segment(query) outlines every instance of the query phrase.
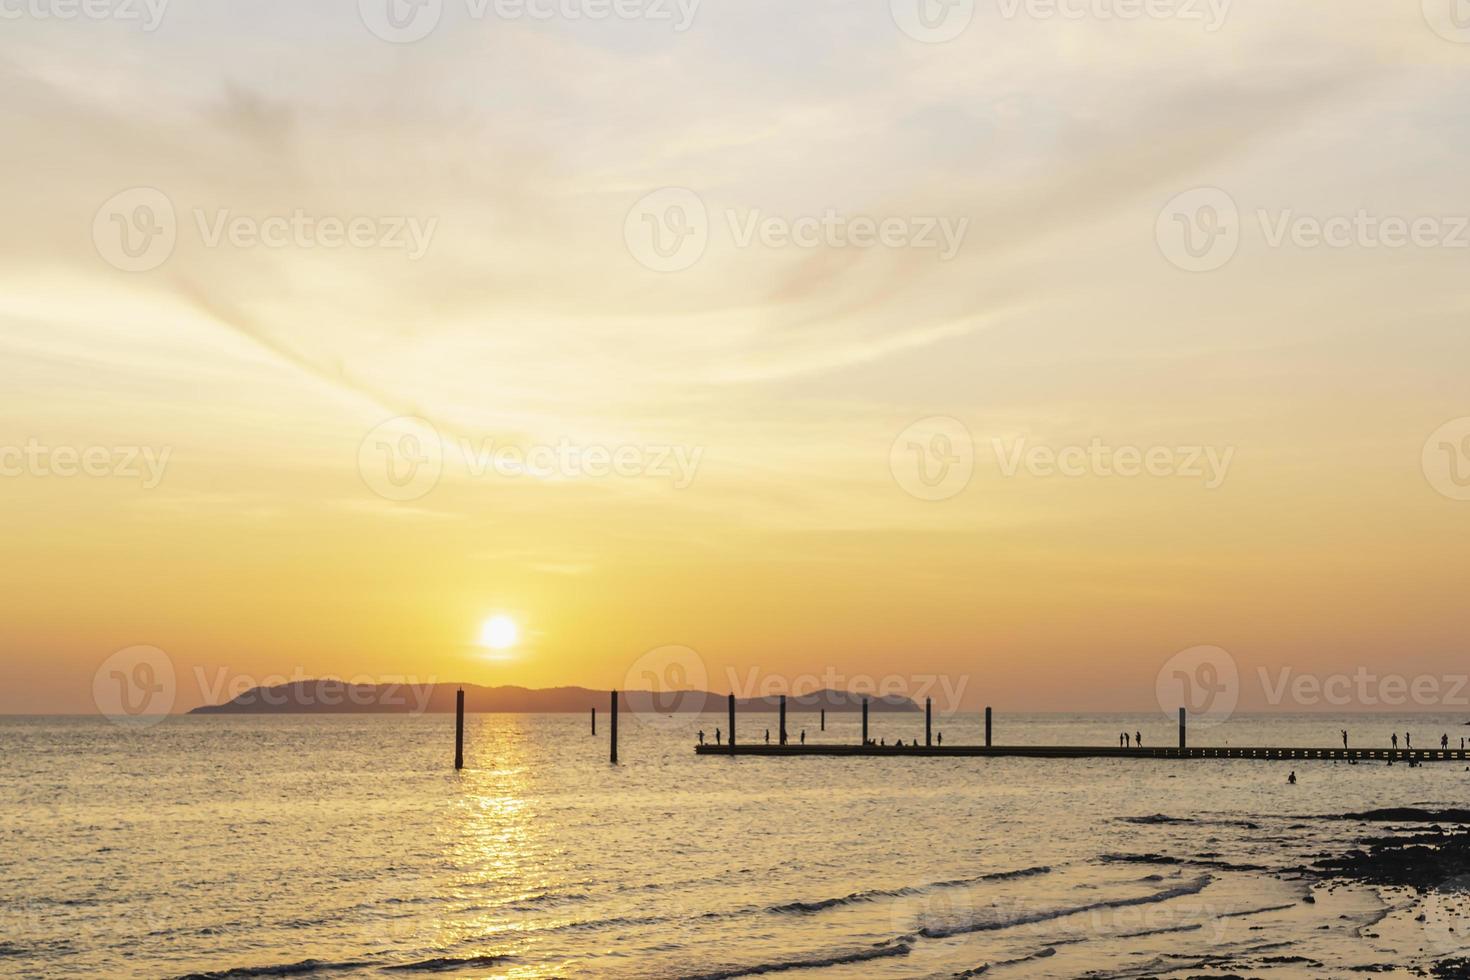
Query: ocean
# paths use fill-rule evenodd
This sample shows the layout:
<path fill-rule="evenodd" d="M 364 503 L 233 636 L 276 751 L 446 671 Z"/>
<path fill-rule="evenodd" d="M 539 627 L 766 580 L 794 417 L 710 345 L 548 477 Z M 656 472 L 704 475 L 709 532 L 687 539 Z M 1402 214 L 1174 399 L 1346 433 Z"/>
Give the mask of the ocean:
<path fill-rule="evenodd" d="M 1470 948 L 1470 923 L 1457 897 L 1317 878 L 1303 871 L 1322 856 L 1348 851 L 1370 830 L 1344 814 L 1386 807 L 1452 808 L 1466 800 L 1470 776 L 1462 764 L 1350 765 L 1329 762 L 695 757 L 696 730 L 723 727 L 725 717 L 623 715 L 619 766 L 608 765 L 606 718 L 594 737 L 580 715 L 478 715 L 467 718 L 466 769 L 453 771 L 453 716 L 183 716 L 136 730 L 86 718 L 0 718 L 0 975 L 11 977 L 747 977 L 1213 977 L 1248 967 L 1250 976 L 1400 976 Z M 1389 733 L 1411 731 L 1419 748 L 1470 733 L 1459 717 L 1237 716 L 1218 728 L 1191 730 L 1191 744 L 1333 746 L 1347 727 L 1355 745 L 1387 745 Z M 1142 731 L 1146 744 L 1174 744 L 1176 730 L 1163 716 L 996 715 L 996 743 L 1116 745 L 1118 731 Z M 829 715 L 825 733 L 814 715 L 792 714 L 792 738 L 857 742 L 857 715 Z M 874 714 L 872 738 L 923 738 L 923 715 Z M 936 720 L 947 745 L 980 741 L 982 720 L 970 713 Z M 741 739 L 759 739 L 776 716 L 750 713 L 741 719 Z"/>

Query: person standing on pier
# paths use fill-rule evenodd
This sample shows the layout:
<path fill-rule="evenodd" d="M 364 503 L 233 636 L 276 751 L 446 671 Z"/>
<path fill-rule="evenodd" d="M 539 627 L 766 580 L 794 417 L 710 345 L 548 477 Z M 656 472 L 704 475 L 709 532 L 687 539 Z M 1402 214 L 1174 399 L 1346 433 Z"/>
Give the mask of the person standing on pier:
<path fill-rule="evenodd" d="M 806 734 L 804 728 L 800 732 L 800 744 L 804 745 L 806 740 Z"/>
<path fill-rule="evenodd" d="M 1412 749 L 1412 741 L 1410 732 L 1405 732 L 1405 749 L 1411 751 Z"/>
<path fill-rule="evenodd" d="M 715 743 L 717 746 L 721 744 L 721 731 L 718 727 L 715 731 Z"/>
<path fill-rule="evenodd" d="M 764 738 L 765 744 L 769 745 L 770 741 L 770 734 L 769 729 L 765 729 Z"/>
<path fill-rule="evenodd" d="M 942 735 L 942 731 L 937 733 L 937 744 L 942 747 L 942 741 L 943 737 Z"/>
<path fill-rule="evenodd" d="M 1136 731 L 1134 734 L 1134 746 L 1141 748 L 1142 744 L 1142 738 L 1141 733 Z"/>
<path fill-rule="evenodd" d="M 705 745 L 705 733 L 702 729 L 698 733 L 698 740 L 700 745 Z"/>
<path fill-rule="evenodd" d="M 1127 748 L 1130 746 L 1130 736 L 1125 732 L 1123 733 L 1124 747 Z"/>
<path fill-rule="evenodd" d="M 1341 730 L 1341 735 L 1343 744 L 1343 748 L 1346 750 L 1348 747 L 1348 730 Z"/>
<path fill-rule="evenodd" d="M 1441 740 L 1441 745 L 1442 749 L 1447 750 L 1449 742 L 1449 737 L 1447 733 L 1443 733 Z"/>
<path fill-rule="evenodd" d="M 1399 741 L 1397 733 L 1394 733 L 1391 737 L 1392 745 L 1393 749 L 1397 750 Z"/>

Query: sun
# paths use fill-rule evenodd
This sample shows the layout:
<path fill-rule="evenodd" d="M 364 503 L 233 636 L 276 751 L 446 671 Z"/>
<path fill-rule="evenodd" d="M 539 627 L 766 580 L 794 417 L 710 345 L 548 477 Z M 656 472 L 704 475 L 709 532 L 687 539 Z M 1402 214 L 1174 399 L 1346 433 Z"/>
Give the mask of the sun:
<path fill-rule="evenodd" d="M 503 615 L 495 615 L 485 621 L 482 626 L 480 640 L 481 645 L 497 650 L 507 649 L 515 645 L 519 637 L 519 631 L 517 625 L 510 617 Z"/>

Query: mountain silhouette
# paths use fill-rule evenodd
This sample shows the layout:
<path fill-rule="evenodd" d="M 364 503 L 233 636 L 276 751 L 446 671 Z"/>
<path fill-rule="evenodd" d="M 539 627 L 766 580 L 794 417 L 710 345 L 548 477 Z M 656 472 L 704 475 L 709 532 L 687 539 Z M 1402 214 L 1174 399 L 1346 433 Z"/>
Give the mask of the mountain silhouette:
<path fill-rule="evenodd" d="M 573 686 L 537 689 L 514 686 L 487 687 L 473 684 L 438 683 L 430 684 L 350 684 L 339 679 L 326 678 L 251 689 L 222 704 L 195 707 L 189 714 L 305 714 L 439 713 L 455 711 L 456 691 L 464 689 L 467 713 L 581 713 L 595 707 L 604 712 L 609 706 L 609 692 Z M 702 691 L 620 691 L 619 711 L 648 713 L 723 712 L 727 707 L 727 695 Z M 829 689 L 788 698 L 788 711 L 860 712 L 864 695 Z M 921 710 L 912 700 L 898 695 L 869 696 L 870 712 L 916 712 Z M 776 712 L 779 707 L 779 696 L 737 699 L 737 712 Z"/>

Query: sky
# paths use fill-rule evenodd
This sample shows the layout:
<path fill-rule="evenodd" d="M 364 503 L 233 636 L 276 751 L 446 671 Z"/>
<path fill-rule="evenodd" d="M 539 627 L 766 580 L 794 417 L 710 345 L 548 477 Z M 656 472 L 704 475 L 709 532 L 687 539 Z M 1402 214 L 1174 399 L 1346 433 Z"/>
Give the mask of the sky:
<path fill-rule="evenodd" d="M 1384 678 L 1440 684 L 1410 708 L 1470 710 L 1466 664 L 1465 535 L 1470 526 L 1469 230 L 1470 38 L 1447 3 L 1130 0 L 683 0 L 217 2 L 0 0 L 0 197 L 0 524 L 7 558 L 0 566 L 0 713 L 109 712 L 111 678 L 168 677 L 160 710 L 183 711 L 234 688 L 304 676 L 626 688 L 648 678 L 750 694 L 823 684 L 945 690 L 950 709 L 1170 711 L 1178 678 L 1234 677 L 1231 704 L 1261 710 L 1394 707 Z M 1281 682 L 1368 676 L 1343 705 Z M 499 615 L 516 624 L 509 648 L 482 644 L 483 623 Z"/>

